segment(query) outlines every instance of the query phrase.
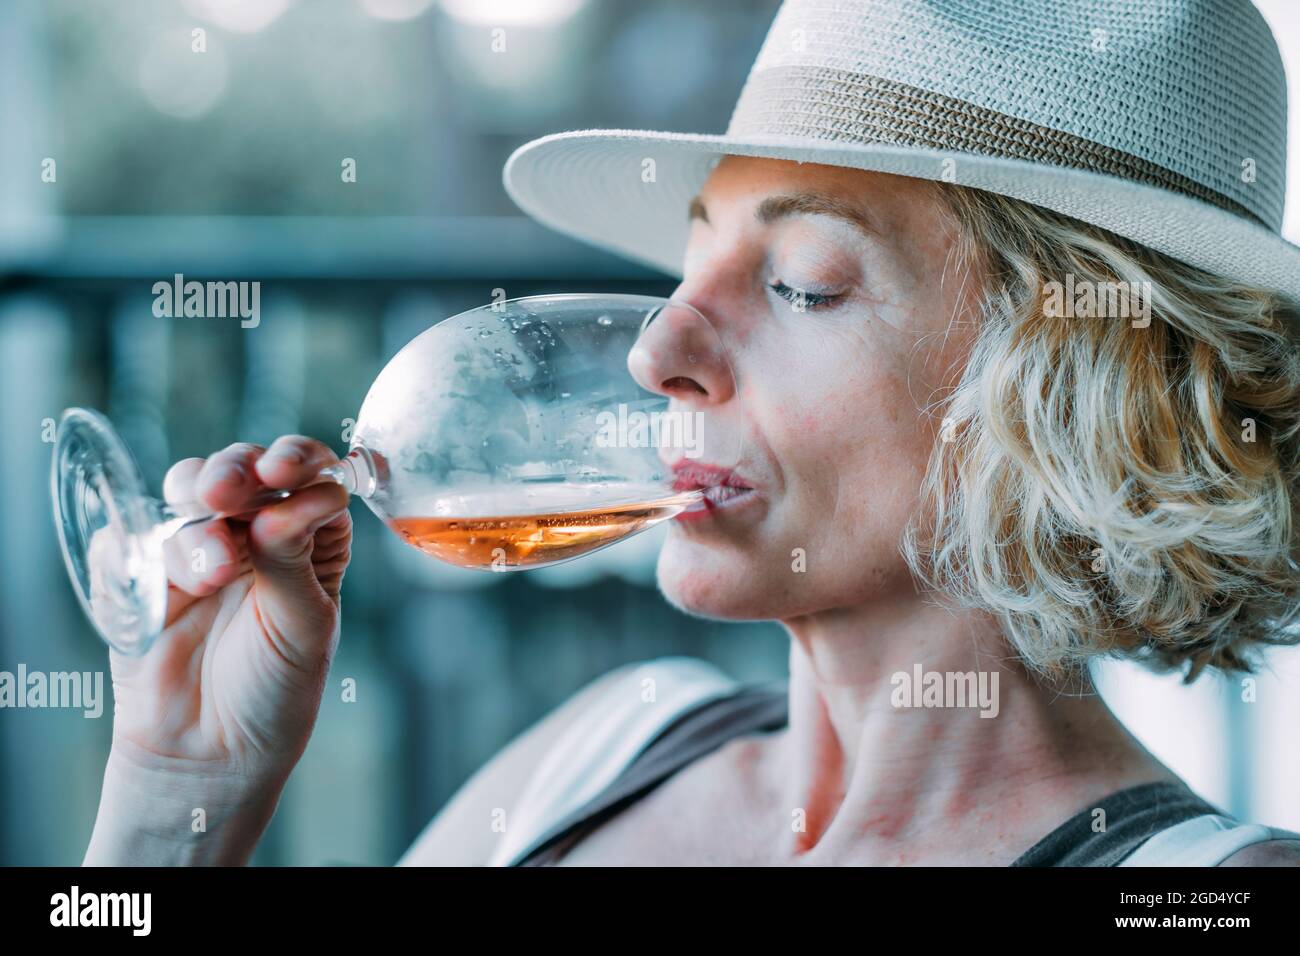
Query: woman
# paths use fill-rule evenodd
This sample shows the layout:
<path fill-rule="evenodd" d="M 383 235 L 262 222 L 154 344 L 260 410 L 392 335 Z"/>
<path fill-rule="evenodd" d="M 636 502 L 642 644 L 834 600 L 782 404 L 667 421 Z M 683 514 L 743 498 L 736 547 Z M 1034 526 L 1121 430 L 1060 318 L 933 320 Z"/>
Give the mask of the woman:
<path fill-rule="evenodd" d="M 789 689 L 741 688 L 697 660 L 670 659 L 622 669 L 596 681 L 503 750 L 443 807 L 403 863 L 1016 864 L 1297 864 L 1300 836 L 1229 819 L 1201 801 L 1124 730 L 1087 686 L 1086 661 L 1111 654 L 1188 672 L 1245 669 L 1260 646 L 1294 641 L 1286 626 L 1300 595 L 1294 516 L 1300 453 L 1300 371 L 1289 323 L 1300 321 L 1300 255 L 1280 239 L 1281 67 L 1266 27 L 1245 1 L 1231 17 L 1195 1 L 1124 12 L 1087 2 L 1006 3 L 788 0 L 777 18 L 724 137 L 613 133 L 567 134 L 530 144 L 511 157 L 506 185 L 527 210 L 555 226 L 682 274 L 678 293 L 715 321 L 739 385 L 708 362 L 637 369 L 645 384 L 725 418 L 746 437 L 746 457 L 733 472 L 696 467 L 681 478 L 709 489 L 706 508 L 674 522 L 658 566 L 666 598 L 693 615 L 781 621 L 792 636 Z M 89 863 L 246 861 L 311 733 L 338 632 L 338 595 L 351 537 L 344 492 L 314 485 L 240 523 L 190 528 L 174 542 L 169 632 L 146 658 L 112 660 L 118 711 Z M 242 444 L 173 466 L 164 492 L 232 512 L 263 487 L 298 489 L 334 458 L 319 442 L 285 436 L 266 449 Z M 1222 162 L 1237 150 L 1260 174 L 1249 184 Z M 192 837 L 192 808 L 206 809 L 207 833 Z M 203 574 L 183 558 L 199 546 L 210 556 Z M 1217 70 L 1218 50 L 1240 61 Z"/>

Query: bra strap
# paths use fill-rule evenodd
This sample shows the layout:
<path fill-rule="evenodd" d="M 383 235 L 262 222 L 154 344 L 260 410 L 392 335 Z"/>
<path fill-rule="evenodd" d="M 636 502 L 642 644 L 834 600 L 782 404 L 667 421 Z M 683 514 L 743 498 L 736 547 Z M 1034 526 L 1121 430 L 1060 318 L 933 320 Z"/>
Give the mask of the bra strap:
<path fill-rule="evenodd" d="M 557 822 L 527 855 L 517 861 L 519 866 L 544 866 L 554 864 L 576 842 L 658 786 L 683 767 L 717 749 L 731 739 L 752 732 L 777 730 L 786 725 L 787 690 L 782 687 L 747 687 L 727 696 L 707 701 L 682 714 L 658 735 L 612 783 L 592 799 Z"/>
<path fill-rule="evenodd" d="M 1128 788 L 1111 794 L 1073 816 L 1040 840 L 1010 865 L 1018 867 L 1107 867 L 1117 865 L 1153 836 L 1164 830 L 1200 816 L 1222 813 L 1179 782 L 1156 782 Z"/>
<path fill-rule="evenodd" d="M 548 814 L 547 821 L 534 825 L 529 845 L 503 863 L 515 866 L 545 866 L 555 864 L 581 839 L 688 765 L 740 735 L 779 730 L 788 724 L 788 687 L 782 683 L 737 688 L 716 684 L 711 692 L 697 693 L 693 701 L 677 700 L 675 717 L 662 725 L 634 757 L 600 775 L 599 784 L 590 778 L 582 800 L 569 800 L 566 809 Z M 1157 835 L 1168 834 L 1191 821 L 1211 816 L 1232 821 L 1180 782 L 1145 783 L 1109 794 L 1055 828 L 1009 865 L 1014 866 L 1116 866 L 1131 856 L 1136 864 L 1144 854 L 1137 850 L 1150 840 L 1152 849 L 1160 842 Z M 581 767 L 568 766 L 564 777 L 581 777 Z M 595 730 L 589 724 L 572 732 L 577 737 Z"/>
<path fill-rule="evenodd" d="M 683 656 L 661 658 L 627 665 L 603 677 L 598 694 L 577 715 L 540 761 L 521 794 L 488 865 L 515 865 L 554 825 L 597 796 L 614 781 L 652 740 L 678 717 L 701 704 L 733 692 L 737 682 L 706 661 Z"/>

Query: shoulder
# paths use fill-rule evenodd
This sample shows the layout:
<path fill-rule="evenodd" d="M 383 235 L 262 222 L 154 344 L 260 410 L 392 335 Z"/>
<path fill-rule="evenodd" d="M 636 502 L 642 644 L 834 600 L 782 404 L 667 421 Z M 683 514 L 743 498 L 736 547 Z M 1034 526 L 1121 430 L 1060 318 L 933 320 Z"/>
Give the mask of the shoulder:
<path fill-rule="evenodd" d="M 499 810 L 509 817 L 519 795 L 544 755 L 573 724 L 575 720 L 615 686 L 626 682 L 632 665 L 625 665 L 596 678 L 515 738 L 470 777 L 434 817 L 400 861 L 398 865 L 483 865 L 488 859 L 499 835 L 493 828 L 493 815 Z"/>
<path fill-rule="evenodd" d="M 1300 837 L 1272 840 L 1254 844 L 1246 847 L 1228 857 L 1218 865 L 1227 867 L 1238 866 L 1300 866 Z"/>
<path fill-rule="evenodd" d="M 1210 867 L 1229 865 L 1247 866 L 1268 865 L 1296 865 L 1296 851 L 1300 844 L 1300 834 L 1276 827 L 1240 819 L 1218 811 L 1191 817 L 1157 832 L 1148 838 L 1118 865 L 1128 867 L 1155 866 Z"/>
<path fill-rule="evenodd" d="M 502 826 L 494 826 L 495 820 L 515 818 L 521 798 L 538 772 L 557 748 L 574 740 L 585 741 L 621 726 L 618 716 L 648 698 L 654 700 L 666 688 L 720 686 L 730 679 L 704 660 L 687 657 L 668 657 L 625 664 L 594 679 L 512 741 L 469 778 L 433 819 L 400 861 L 398 865 L 486 865 L 491 858 L 502 835 Z"/>

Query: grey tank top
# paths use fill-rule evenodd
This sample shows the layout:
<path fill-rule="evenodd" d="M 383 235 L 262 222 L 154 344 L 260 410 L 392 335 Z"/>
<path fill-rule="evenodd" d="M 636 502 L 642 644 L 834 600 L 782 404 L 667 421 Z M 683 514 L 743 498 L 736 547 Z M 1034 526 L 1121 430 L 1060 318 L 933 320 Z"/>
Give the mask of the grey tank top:
<path fill-rule="evenodd" d="M 660 732 L 607 788 L 558 823 L 528 854 L 513 863 L 517 866 L 547 866 L 556 864 L 573 846 L 606 821 L 636 802 L 684 767 L 740 735 L 778 731 L 787 725 L 788 692 L 785 685 L 746 687 L 724 697 L 712 699 L 681 714 Z M 1179 783 L 1156 782 L 1114 792 L 1063 822 L 1009 865 L 1019 867 L 1115 866 L 1157 832 L 1195 817 L 1222 812 Z M 1105 812 L 1106 829 L 1098 833 L 1093 829 L 1094 814 L 1099 808 Z"/>

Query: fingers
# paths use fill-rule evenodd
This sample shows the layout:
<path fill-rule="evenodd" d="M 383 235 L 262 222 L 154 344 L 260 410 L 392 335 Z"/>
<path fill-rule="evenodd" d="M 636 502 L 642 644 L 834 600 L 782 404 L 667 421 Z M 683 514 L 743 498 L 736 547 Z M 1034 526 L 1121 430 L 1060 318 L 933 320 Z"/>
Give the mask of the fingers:
<path fill-rule="evenodd" d="M 321 470 L 339 459 L 326 445 L 303 436 L 284 436 L 267 448 L 247 443 L 234 444 L 206 459 L 192 458 L 178 462 L 166 473 L 163 495 L 172 504 L 200 503 L 211 511 L 239 517 L 199 521 L 181 529 L 162 545 L 169 586 L 167 616 L 169 624 L 179 619 L 196 601 L 235 585 L 242 577 L 257 590 L 256 606 L 262 628 L 282 645 L 282 653 L 301 652 L 336 636 L 339 586 L 350 555 L 349 493 L 331 480 L 319 481 Z M 268 489 L 291 494 L 268 505 L 263 504 Z"/>
<path fill-rule="evenodd" d="M 350 512 L 344 510 L 328 521 L 316 532 L 312 552 L 312 561 L 315 575 L 325 593 L 337 604 L 339 599 L 343 577 L 350 560 L 352 528 Z"/>
<path fill-rule="evenodd" d="M 167 604 L 165 622 L 170 625 L 195 601 L 221 590 L 252 568 L 246 548 L 247 528 L 214 519 L 184 528 L 163 543 L 163 554 L 168 582 Z"/>
<path fill-rule="evenodd" d="M 292 489 L 314 482 L 322 469 L 337 462 L 338 458 L 329 447 L 318 441 L 302 436 L 292 435 L 278 437 L 262 456 L 257 459 L 254 467 L 259 480 L 268 487 L 280 489 Z"/>
<path fill-rule="evenodd" d="M 233 529 L 227 522 L 217 520 L 204 522 L 183 528 L 164 543 L 163 550 L 168 580 L 173 589 L 169 593 L 169 620 L 173 614 L 173 604 L 177 610 L 190 603 L 190 599 L 210 595 L 236 579 L 247 564 L 247 559 Z M 191 502 L 200 498 L 198 487 L 208 459 L 188 458 L 177 462 L 168 470 L 163 483 L 163 496 L 171 504 Z"/>
<path fill-rule="evenodd" d="M 194 500 L 196 480 L 205 462 L 202 458 L 195 457 L 180 460 L 169 469 L 164 478 L 163 485 L 163 496 L 168 503 L 179 504 Z"/>
<path fill-rule="evenodd" d="M 310 564 L 313 540 L 316 532 L 346 511 L 350 496 L 344 488 L 331 482 L 314 485 L 300 490 L 289 498 L 260 510 L 249 525 L 249 545 L 254 567 L 258 570 L 272 572 L 278 569 L 290 567 L 299 571 Z"/>
<path fill-rule="evenodd" d="M 337 461 L 337 456 L 324 444 L 303 436 L 283 436 L 275 441 L 269 449 L 251 443 L 236 443 L 210 457 L 202 466 L 194 484 L 197 497 L 214 510 L 236 513 L 265 489 L 292 489 L 308 485 L 317 479 L 322 468 Z"/>
<path fill-rule="evenodd" d="M 322 468 L 339 460 L 327 446 L 308 437 L 294 435 L 280 437 L 268 448 L 249 443 L 235 443 L 206 459 L 190 458 L 178 462 L 168 471 L 162 488 L 166 501 L 175 504 L 198 501 L 215 511 L 238 513 L 245 503 L 268 488 L 296 489 L 316 481 Z M 249 529 L 219 519 L 185 527 L 163 545 L 169 582 L 183 594 L 173 594 L 172 599 L 183 604 L 182 595 L 201 598 L 226 586 L 252 567 L 247 545 Z M 309 534 L 338 513 L 336 493 L 313 493 L 304 505 L 294 504 L 259 525 L 258 544 L 265 559 L 271 563 L 289 561 L 306 551 Z M 284 506 L 296 501 L 297 495 L 285 500 Z"/>
<path fill-rule="evenodd" d="M 346 541 L 326 540 L 322 550 L 333 553 L 334 560 L 326 567 L 317 569 L 315 533 L 328 527 L 326 538 L 332 538 L 335 528 L 345 533 L 350 526 L 346 511 L 350 497 L 344 488 L 332 483 L 320 483 L 297 491 L 289 498 L 260 510 L 248 526 L 248 549 L 254 571 L 260 625 L 284 658 L 292 662 L 319 661 L 323 649 L 328 660 L 330 644 L 337 639 L 338 585 L 346 559 Z"/>
<path fill-rule="evenodd" d="M 163 547 L 168 579 L 171 584 L 190 595 L 200 597 L 213 593 L 235 580 L 242 571 L 246 558 L 230 524 L 219 520 L 199 523 L 182 529 L 165 542 Z"/>
<path fill-rule="evenodd" d="M 255 463 L 265 450 L 262 446 L 248 443 L 235 443 L 209 457 L 203 464 L 194 482 L 195 498 L 216 511 L 232 513 L 238 511 L 263 488 L 254 470 Z"/>

